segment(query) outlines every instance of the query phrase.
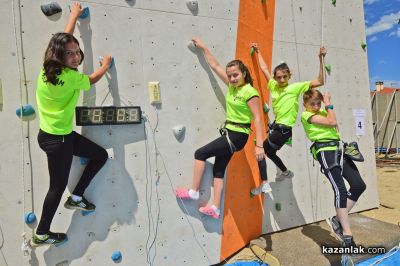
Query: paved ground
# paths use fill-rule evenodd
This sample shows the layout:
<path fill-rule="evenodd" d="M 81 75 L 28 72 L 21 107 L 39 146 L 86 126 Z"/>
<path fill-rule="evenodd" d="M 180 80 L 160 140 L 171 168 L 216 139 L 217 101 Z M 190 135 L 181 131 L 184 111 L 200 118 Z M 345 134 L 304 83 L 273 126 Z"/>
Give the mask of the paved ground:
<path fill-rule="evenodd" d="M 384 166 L 377 169 L 380 203 L 380 208 L 350 215 L 350 220 L 356 243 L 365 247 L 369 247 L 384 246 L 387 250 L 400 243 L 400 168 L 397 166 Z M 328 246 L 338 246 L 338 241 L 334 238 L 325 222 L 316 223 L 280 232 L 262 236 L 252 242 L 263 248 L 278 259 L 283 266 L 297 265 L 315 265 L 319 266 L 328 265 L 341 265 L 341 255 L 335 255 L 321 254 L 321 248 L 323 245 Z M 230 263 L 237 261 L 251 261 L 257 258 L 249 248 L 244 248 L 228 261 Z M 352 256 L 353 261 L 360 261 L 372 256 L 372 255 Z"/>

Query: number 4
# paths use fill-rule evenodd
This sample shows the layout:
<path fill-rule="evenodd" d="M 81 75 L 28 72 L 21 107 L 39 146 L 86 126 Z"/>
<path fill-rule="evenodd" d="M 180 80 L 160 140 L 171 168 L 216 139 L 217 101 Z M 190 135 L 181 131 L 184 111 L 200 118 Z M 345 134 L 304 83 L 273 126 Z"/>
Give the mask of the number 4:
<path fill-rule="evenodd" d="M 358 128 L 362 129 L 363 125 L 362 127 L 362 123 L 360 120 L 357 125 Z"/>

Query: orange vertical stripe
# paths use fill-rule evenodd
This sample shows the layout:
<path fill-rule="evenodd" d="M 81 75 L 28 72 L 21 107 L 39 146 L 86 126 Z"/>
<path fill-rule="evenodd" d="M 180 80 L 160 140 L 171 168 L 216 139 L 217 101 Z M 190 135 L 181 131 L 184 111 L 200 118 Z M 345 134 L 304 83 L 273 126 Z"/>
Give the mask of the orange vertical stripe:
<path fill-rule="evenodd" d="M 259 197 L 251 198 L 250 193 L 251 188 L 260 184 L 260 178 L 257 164 L 254 154 L 254 142 L 255 136 L 254 132 L 249 136 L 249 140 L 245 148 L 241 152 L 235 153 L 228 167 L 225 191 L 224 212 L 224 217 L 222 229 L 221 252 L 221 260 L 227 258 L 261 234 L 262 230 L 262 208 L 263 198 Z M 265 102 L 269 104 L 269 95 L 266 91 L 266 80 L 261 71 L 258 65 L 257 55 L 250 56 L 250 43 L 254 42 L 258 43 L 263 56 L 267 64 L 271 67 L 272 55 L 274 20 L 275 0 L 267 0 L 263 4 L 261 0 L 240 0 L 236 52 L 236 59 L 241 59 L 249 69 L 253 78 L 253 84 L 260 94 L 261 103 Z M 264 121 L 267 122 L 266 116 Z"/>

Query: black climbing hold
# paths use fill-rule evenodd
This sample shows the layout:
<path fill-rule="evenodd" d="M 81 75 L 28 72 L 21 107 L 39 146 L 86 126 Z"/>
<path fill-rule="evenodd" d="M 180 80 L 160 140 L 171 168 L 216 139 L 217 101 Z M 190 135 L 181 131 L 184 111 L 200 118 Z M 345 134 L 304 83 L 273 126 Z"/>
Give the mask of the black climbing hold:
<path fill-rule="evenodd" d="M 56 2 L 52 2 L 50 3 L 41 5 L 40 7 L 43 13 L 47 16 L 51 16 L 58 13 L 62 12 L 62 9 L 60 5 Z"/>

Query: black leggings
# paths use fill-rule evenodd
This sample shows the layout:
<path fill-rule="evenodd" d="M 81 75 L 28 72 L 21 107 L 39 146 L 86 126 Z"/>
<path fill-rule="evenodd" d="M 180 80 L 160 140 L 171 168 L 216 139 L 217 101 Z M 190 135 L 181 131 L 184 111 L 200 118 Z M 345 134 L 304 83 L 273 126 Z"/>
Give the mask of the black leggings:
<path fill-rule="evenodd" d="M 206 145 L 196 150 L 194 156 L 196 160 L 204 161 L 209 158 L 215 156 L 215 163 L 213 169 L 213 173 L 214 177 L 219 178 L 223 178 L 224 176 L 225 170 L 233 154 L 233 153 L 229 144 L 226 136 L 222 134 L 222 136 L 218 138 Z M 248 139 L 248 134 L 239 132 L 232 131 L 227 129 L 229 138 L 236 148 L 235 151 L 240 151 L 245 145 Z"/>
<path fill-rule="evenodd" d="M 268 133 L 268 137 L 264 142 L 263 144 L 264 150 L 268 158 L 272 160 L 277 167 L 283 172 L 287 170 L 286 166 L 283 163 L 281 159 L 277 156 L 276 152 L 281 149 L 283 145 L 287 142 L 288 139 L 292 137 L 292 129 L 290 128 L 284 128 L 286 129 L 275 127 L 277 128 L 271 129 L 270 129 Z"/>
<path fill-rule="evenodd" d="M 72 162 L 73 155 L 89 158 L 89 162 L 85 168 L 79 181 L 72 194 L 82 196 L 85 190 L 95 175 L 102 167 L 108 159 L 108 155 L 106 150 L 93 142 L 74 131 L 67 135 L 52 135 L 40 130 L 38 136 L 38 142 L 41 149 L 46 152 L 47 156 L 50 179 L 49 189 L 45 198 L 42 211 L 42 215 L 36 233 L 39 234 L 45 234 L 49 232 L 51 223 L 67 185 L 70 170 Z"/>
<path fill-rule="evenodd" d="M 340 165 L 332 168 L 328 171 L 325 170 L 334 164 L 335 164 L 335 159 L 340 163 L 340 154 L 335 151 L 322 151 L 317 154 L 317 158 L 321 165 L 325 173 L 331 184 L 334 191 L 334 204 L 335 208 L 347 208 L 347 198 L 348 198 L 356 202 L 360 196 L 366 188 L 364 181 L 363 181 L 357 168 L 353 161 L 349 159 L 343 158 L 343 172 L 341 173 Z M 343 177 L 346 179 L 350 186 L 349 192 L 347 190 L 344 182 Z"/>

